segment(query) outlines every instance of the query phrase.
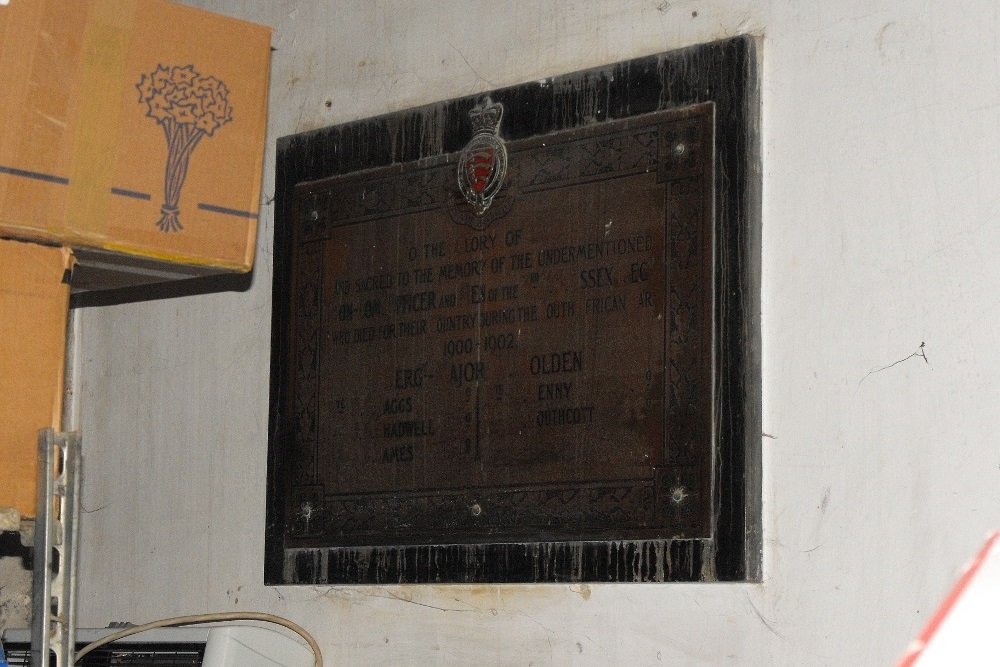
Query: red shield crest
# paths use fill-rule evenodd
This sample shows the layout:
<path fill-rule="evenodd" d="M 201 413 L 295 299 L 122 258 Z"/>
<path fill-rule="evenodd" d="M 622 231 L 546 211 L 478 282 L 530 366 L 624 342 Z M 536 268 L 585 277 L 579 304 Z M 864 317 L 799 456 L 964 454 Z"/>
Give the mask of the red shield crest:
<path fill-rule="evenodd" d="M 498 133 L 503 111 L 502 105 L 492 103 L 488 98 L 482 105 L 477 107 L 469 113 L 476 133 L 460 154 L 458 169 L 458 182 L 459 188 L 465 198 L 475 209 L 477 215 L 482 215 L 490 207 L 493 198 L 499 190 L 506 174 L 507 158 L 506 148 Z"/>

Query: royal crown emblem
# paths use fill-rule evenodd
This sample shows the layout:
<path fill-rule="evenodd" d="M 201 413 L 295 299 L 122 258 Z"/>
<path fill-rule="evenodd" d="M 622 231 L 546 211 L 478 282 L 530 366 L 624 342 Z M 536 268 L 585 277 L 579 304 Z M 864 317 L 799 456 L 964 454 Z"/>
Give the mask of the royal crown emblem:
<path fill-rule="evenodd" d="M 504 142 L 498 135 L 503 112 L 502 104 L 493 102 L 488 96 L 482 103 L 471 110 L 469 114 L 475 133 L 460 155 L 457 174 L 459 187 L 464 197 L 474 208 L 477 215 L 482 216 L 491 205 L 494 197 L 499 191 L 503 183 L 507 167 L 507 152 Z"/>

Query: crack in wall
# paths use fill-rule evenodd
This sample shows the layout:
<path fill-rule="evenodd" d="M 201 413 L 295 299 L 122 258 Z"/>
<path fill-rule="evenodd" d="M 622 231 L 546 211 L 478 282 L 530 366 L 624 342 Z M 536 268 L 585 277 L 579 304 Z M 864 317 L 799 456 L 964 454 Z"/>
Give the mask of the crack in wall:
<path fill-rule="evenodd" d="M 921 342 L 919 346 L 918 350 L 905 357 L 887 365 L 873 369 L 862 378 L 857 385 L 860 386 L 871 375 L 876 374 L 894 367 L 915 357 L 922 358 L 929 366 L 929 360 L 925 352 L 925 342 Z"/>

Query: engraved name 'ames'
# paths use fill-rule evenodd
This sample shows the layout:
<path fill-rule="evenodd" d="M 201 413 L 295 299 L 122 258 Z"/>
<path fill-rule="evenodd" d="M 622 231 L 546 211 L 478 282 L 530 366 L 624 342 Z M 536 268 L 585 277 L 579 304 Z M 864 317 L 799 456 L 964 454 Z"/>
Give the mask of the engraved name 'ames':
<path fill-rule="evenodd" d="M 390 463 L 394 462 L 407 463 L 413 461 L 413 449 L 412 445 L 401 445 L 403 446 L 386 447 L 383 452 L 383 463 Z"/>

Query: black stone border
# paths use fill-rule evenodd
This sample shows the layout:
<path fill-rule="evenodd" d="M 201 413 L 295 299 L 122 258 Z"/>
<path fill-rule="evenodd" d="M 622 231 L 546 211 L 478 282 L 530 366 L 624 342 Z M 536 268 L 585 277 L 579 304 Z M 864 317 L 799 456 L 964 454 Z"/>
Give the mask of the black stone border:
<path fill-rule="evenodd" d="M 277 147 L 270 401 L 264 579 L 266 584 L 435 583 L 517 583 L 571 581 L 758 581 L 761 575 L 761 458 L 760 301 L 761 176 L 759 60 L 760 37 L 742 36 L 488 92 L 505 107 L 504 137 L 507 141 L 704 102 L 716 103 L 715 188 L 716 259 L 715 278 L 717 441 L 713 494 L 718 511 L 712 540 L 651 540 L 636 542 L 584 542 L 360 548 L 286 549 L 283 536 L 285 478 L 289 462 L 281 450 L 291 421 L 283 414 L 290 307 L 291 207 L 296 184 L 356 171 L 460 152 L 472 132 L 467 113 L 486 93 L 282 138 Z"/>

